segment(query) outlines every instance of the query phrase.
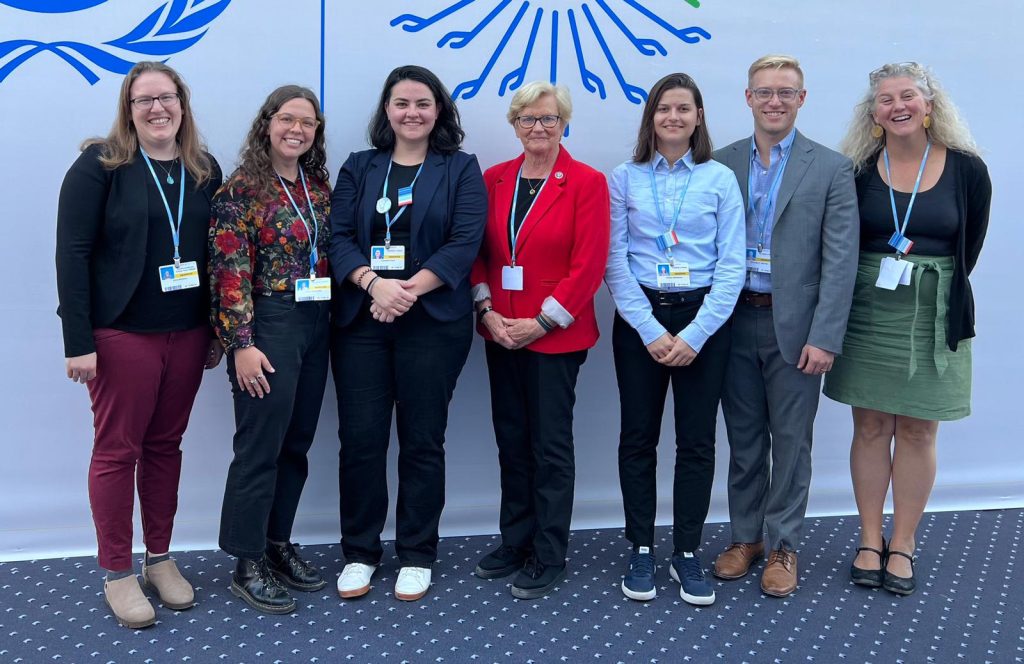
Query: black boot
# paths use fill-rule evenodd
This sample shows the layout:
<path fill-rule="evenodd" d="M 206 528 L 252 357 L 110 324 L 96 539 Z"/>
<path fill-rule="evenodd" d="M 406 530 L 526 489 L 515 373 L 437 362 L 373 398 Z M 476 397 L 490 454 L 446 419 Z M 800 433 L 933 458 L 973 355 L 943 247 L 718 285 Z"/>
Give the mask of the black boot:
<path fill-rule="evenodd" d="M 326 584 L 317 569 L 299 556 L 296 546 L 289 542 L 278 544 L 268 540 L 266 551 L 267 564 L 274 576 L 285 585 L 297 590 L 310 592 L 322 589 Z"/>
<path fill-rule="evenodd" d="M 258 560 L 239 558 L 230 585 L 231 592 L 256 610 L 273 614 L 287 614 L 295 610 L 296 602 L 270 571 L 265 557 Z"/>

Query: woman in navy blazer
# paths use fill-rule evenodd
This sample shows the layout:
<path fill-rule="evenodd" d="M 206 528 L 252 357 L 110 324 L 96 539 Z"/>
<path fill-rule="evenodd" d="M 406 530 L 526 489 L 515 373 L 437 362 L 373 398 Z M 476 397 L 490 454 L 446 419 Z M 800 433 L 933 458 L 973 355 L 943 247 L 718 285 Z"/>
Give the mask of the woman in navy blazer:
<path fill-rule="evenodd" d="M 472 300 L 467 280 L 484 231 L 487 198 L 477 158 L 459 150 L 464 135 L 453 99 L 434 74 L 420 66 L 402 66 L 390 72 L 368 132 L 373 149 L 351 154 L 341 169 L 332 198 L 330 260 L 335 281 L 332 365 L 337 390 L 341 450 L 339 474 L 342 547 L 347 563 L 337 582 L 341 598 L 364 596 L 382 555 L 380 535 L 386 521 L 388 500 L 386 463 L 392 413 L 397 410 L 399 453 L 396 549 L 401 568 L 395 586 L 395 598 L 415 602 L 427 592 L 437 551 L 438 525 L 444 502 L 444 442 L 448 405 L 472 341 Z"/>

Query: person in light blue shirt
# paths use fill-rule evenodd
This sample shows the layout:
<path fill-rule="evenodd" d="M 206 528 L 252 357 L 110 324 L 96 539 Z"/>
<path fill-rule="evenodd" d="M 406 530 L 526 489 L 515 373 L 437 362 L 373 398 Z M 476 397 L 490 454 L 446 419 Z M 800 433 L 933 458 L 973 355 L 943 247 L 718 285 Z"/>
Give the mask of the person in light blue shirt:
<path fill-rule="evenodd" d="M 622 592 L 631 599 L 651 600 L 656 594 L 653 542 L 657 498 L 656 481 L 657 447 L 668 387 L 672 383 L 676 436 L 673 551 L 669 575 L 681 584 L 681 599 L 695 605 L 711 605 L 716 597 L 697 555 L 710 498 L 714 469 L 715 430 L 730 342 L 727 322 L 745 281 L 745 223 L 742 196 L 732 171 L 712 160 L 712 147 L 699 88 L 689 75 L 677 73 L 666 76 L 653 86 L 644 109 L 633 158 L 615 169 L 610 177 L 611 209 L 611 244 L 605 279 L 617 307 L 613 330 L 613 349 L 621 408 L 619 470 L 626 522 L 626 537 L 633 545 L 629 568 L 622 582 Z"/>

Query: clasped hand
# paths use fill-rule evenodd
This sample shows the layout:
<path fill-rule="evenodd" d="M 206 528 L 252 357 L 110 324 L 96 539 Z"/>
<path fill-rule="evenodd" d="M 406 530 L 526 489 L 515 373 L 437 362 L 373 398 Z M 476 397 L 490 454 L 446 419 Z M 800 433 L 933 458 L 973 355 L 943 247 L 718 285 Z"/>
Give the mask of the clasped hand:
<path fill-rule="evenodd" d="M 698 355 L 687 342 L 678 336 L 673 336 L 666 332 L 658 338 L 646 346 L 653 359 L 666 366 L 689 366 Z"/>
<path fill-rule="evenodd" d="M 525 318 L 511 319 L 503 317 L 494 310 L 484 315 L 481 321 L 490 334 L 493 340 L 503 347 L 512 350 L 525 347 L 546 334 L 544 328 L 533 318 Z"/>
<path fill-rule="evenodd" d="M 370 311 L 374 319 L 380 322 L 389 323 L 410 310 L 418 298 L 412 291 L 414 285 L 406 280 L 379 278 L 374 283 L 370 294 L 372 299 Z"/>

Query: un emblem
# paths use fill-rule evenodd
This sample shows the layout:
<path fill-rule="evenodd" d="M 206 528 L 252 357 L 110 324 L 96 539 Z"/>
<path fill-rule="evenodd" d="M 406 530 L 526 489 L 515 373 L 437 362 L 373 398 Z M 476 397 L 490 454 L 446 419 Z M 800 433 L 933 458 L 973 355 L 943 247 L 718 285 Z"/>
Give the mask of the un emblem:
<path fill-rule="evenodd" d="M 517 34 L 527 35 L 519 64 L 501 78 L 496 90 L 501 97 L 525 83 L 527 69 L 535 57 L 545 62 L 550 82 L 557 82 L 560 76 L 578 75 L 580 82 L 587 91 L 605 100 L 609 92 L 605 80 L 591 69 L 587 62 L 603 57 L 624 97 L 633 104 L 642 104 L 646 99 L 646 90 L 627 81 L 618 60 L 637 54 L 644 57 L 668 57 L 668 49 L 648 31 L 656 29 L 685 44 L 691 45 L 712 38 L 706 30 L 697 26 L 675 27 L 676 9 L 669 17 L 650 9 L 651 2 L 638 0 L 600 0 L 589 2 L 558 2 L 498 0 L 486 15 L 474 24 L 462 25 L 445 32 L 436 43 L 437 48 L 463 49 L 475 42 L 492 23 L 506 26 L 488 46 L 490 53 L 478 77 L 459 83 L 453 90 L 453 99 L 470 99 L 478 94 L 487 82 L 509 44 Z M 444 22 L 454 25 L 474 0 L 460 0 L 429 16 L 406 13 L 391 19 L 390 25 L 411 33 L 421 32 Z M 570 39 L 576 62 L 559 63 L 559 38 Z M 629 44 L 628 52 L 615 53 L 607 34 L 618 33 Z M 691 10 L 700 8 L 700 0 L 684 0 Z M 547 40 L 538 38 L 546 24 Z"/>
<path fill-rule="evenodd" d="M 29 39 L 18 39 L 0 42 L 0 84 L 21 65 L 36 55 L 47 53 L 55 55 L 77 71 L 92 85 L 99 80 L 98 70 L 124 75 L 140 60 L 159 59 L 179 53 L 191 47 L 205 35 L 209 24 L 223 12 L 232 0 L 167 0 L 160 4 L 125 34 L 98 45 L 93 45 L 75 41 L 42 42 Z M 24 11 L 49 14 L 78 12 L 103 4 L 109 0 L 0 0 L 0 4 Z"/>

